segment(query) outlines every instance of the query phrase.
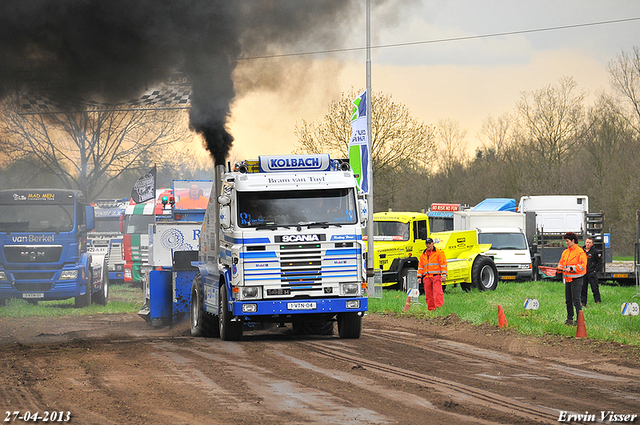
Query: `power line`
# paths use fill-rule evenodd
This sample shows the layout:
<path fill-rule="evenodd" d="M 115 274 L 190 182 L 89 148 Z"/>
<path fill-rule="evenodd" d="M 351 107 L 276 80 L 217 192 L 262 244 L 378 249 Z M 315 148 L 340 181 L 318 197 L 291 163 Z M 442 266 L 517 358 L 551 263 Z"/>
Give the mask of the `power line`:
<path fill-rule="evenodd" d="M 627 22 L 636 21 L 640 20 L 640 17 L 628 18 L 579 24 L 524 30 L 487 34 L 430 40 L 389 44 L 375 46 L 371 46 L 371 49 L 379 49 L 408 46 L 470 40 L 506 36 L 526 34 L 587 27 Z M 250 60 L 289 57 L 349 52 L 365 50 L 365 47 L 355 47 L 353 48 L 330 49 L 307 52 L 300 52 L 238 58 L 238 60 Z"/>

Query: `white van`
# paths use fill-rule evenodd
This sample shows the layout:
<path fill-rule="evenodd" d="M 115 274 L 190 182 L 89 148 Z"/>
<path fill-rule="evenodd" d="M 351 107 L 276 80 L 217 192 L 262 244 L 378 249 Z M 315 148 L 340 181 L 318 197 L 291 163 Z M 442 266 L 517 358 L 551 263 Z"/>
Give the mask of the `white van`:
<path fill-rule="evenodd" d="M 478 228 L 478 243 L 484 244 L 489 242 L 492 246 L 484 255 L 493 257 L 495 263 L 501 280 L 526 281 L 533 281 L 533 270 L 532 266 L 531 255 L 525 234 L 521 228 L 501 227 L 488 227 L 484 228 Z"/>

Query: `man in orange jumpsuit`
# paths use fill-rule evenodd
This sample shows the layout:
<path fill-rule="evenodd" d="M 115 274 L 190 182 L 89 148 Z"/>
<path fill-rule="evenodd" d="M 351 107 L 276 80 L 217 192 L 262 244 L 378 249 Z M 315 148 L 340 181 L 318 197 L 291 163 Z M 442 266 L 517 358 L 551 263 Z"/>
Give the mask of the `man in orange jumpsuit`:
<path fill-rule="evenodd" d="M 438 307 L 444 305 L 442 282 L 446 281 L 447 273 L 447 264 L 446 257 L 443 251 L 435 249 L 433 239 L 427 237 L 426 242 L 426 248 L 420 256 L 418 270 L 417 274 L 419 283 L 421 280 L 424 285 L 425 295 L 427 306 L 430 311 L 434 310 Z"/>
<path fill-rule="evenodd" d="M 566 325 L 574 325 L 573 319 L 575 310 L 576 318 L 582 309 L 581 304 L 581 292 L 583 277 L 586 273 L 587 267 L 587 257 L 584 251 L 578 244 L 578 239 L 575 233 L 571 232 L 567 232 L 564 237 L 567 248 L 563 252 L 557 268 L 563 272 L 563 280 L 565 284 L 565 301 L 567 308 L 567 318 L 565 322 Z"/>
<path fill-rule="evenodd" d="M 181 197 L 180 201 L 176 205 L 176 209 L 206 209 L 209 201 L 209 199 L 201 194 L 201 192 L 197 184 L 192 184 L 189 193 L 188 197 Z"/>

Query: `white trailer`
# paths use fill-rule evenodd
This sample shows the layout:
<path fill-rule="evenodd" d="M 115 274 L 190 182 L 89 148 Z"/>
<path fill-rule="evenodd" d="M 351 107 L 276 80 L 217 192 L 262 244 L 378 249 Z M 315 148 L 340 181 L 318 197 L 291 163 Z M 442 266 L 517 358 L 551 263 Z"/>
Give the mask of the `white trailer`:
<path fill-rule="evenodd" d="M 587 195 L 544 195 L 540 196 L 525 196 L 521 197 L 519 202 L 518 211 L 524 213 L 531 212 L 535 212 L 536 218 L 536 229 L 538 232 L 551 233 L 557 233 L 561 234 L 566 232 L 583 233 L 585 229 L 585 225 L 586 215 L 589 210 L 588 199 Z"/>

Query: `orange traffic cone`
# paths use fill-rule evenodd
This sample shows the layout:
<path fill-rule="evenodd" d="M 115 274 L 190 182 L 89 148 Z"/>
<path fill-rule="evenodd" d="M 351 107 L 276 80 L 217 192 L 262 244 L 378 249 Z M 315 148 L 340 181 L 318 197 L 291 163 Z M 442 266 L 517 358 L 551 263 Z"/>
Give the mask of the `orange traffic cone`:
<path fill-rule="evenodd" d="M 407 299 L 405 305 L 403 309 L 403 312 L 407 312 L 410 308 L 411 302 L 410 296 L 407 296 Z"/>
<path fill-rule="evenodd" d="M 503 309 L 501 305 L 498 305 L 499 325 L 499 327 L 508 327 L 508 323 L 505 316 Z"/>
<path fill-rule="evenodd" d="M 586 328 L 585 324 L 583 311 L 582 310 L 578 312 L 578 317 L 576 334 L 576 338 L 580 338 L 587 337 Z"/>

